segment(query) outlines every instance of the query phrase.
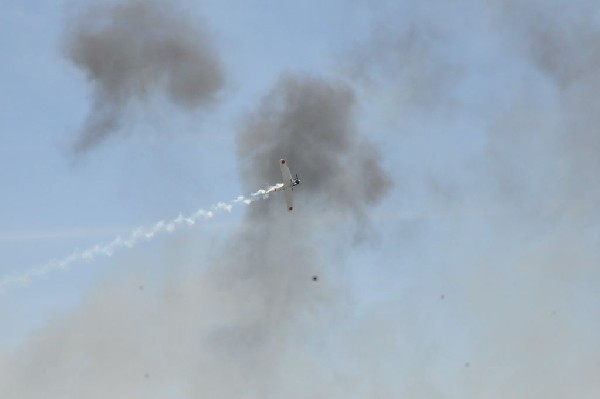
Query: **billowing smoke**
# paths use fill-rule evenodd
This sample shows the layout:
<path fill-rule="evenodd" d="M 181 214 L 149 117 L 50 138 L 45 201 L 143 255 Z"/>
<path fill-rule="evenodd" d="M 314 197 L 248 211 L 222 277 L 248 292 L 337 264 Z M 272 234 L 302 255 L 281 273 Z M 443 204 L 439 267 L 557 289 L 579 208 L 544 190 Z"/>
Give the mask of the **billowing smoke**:
<path fill-rule="evenodd" d="M 299 198 L 307 201 L 304 211 L 360 214 L 366 206 L 377 203 L 389 189 L 391 181 L 381 168 L 379 155 L 375 148 L 358 134 L 354 115 L 356 104 L 353 90 L 345 84 L 310 77 L 288 76 L 281 79 L 273 90 L 264 100 L 258 112 L 247 120 L 247 125 L 237 140 L 242 175 L 248 178 L 243 181 L 251 187 L 276 179 L 280 172 L 272 166 L 275 159 L 286 158 L 294 172 L 298 172 L 305 183 L 298 191 Z"/>
<path fill-rule="evenodd" d="M 282 340 L 295 340 L 295 334 L 312 334 L 305 318 L 314 312 L 327 311 L 327 306 L 336 303 L 335 284 L 320 282 L 327 290 L 320 289 L 311 278 L 328 272 L 322 259 L 328 255 L 321 249 L 324 242 L 344 241 L 344 230 L 351 227 L 354 216 L 362 221 L 367 210 L 384 196 L 390 183 L 387 173 L 383 171 L 375 148 L 358 134 L 356 126 L 354 96 L 351 88 L 338 82 L 302 76 L 289 76 L 281 79 L 273 90 L 266 96 L 257 112 L 248 118 L 238 137 L 238 150 L 241 174 L 249 187 L 260 182 L 281 179 L 278 163 L 279 158 L 286 158 L 292 171 L 300 174 L 302 182 L 294 191 L 295 212 L 287 213 L 283 194 L 274 194 L 271 201 L 258 203 L 250 209 L 238 231 L 234 234 L 216 263 L 215 276 L 225 290 L 224 301 L 235 303 L 239 314 L 233 315 L 226 335 L 216 344 L 236 348 L 243 353 L 250 350 L 252 355 L 249 359 L 242 356 L 234 361 L 240 370 L 247 370 L 257 364 L 264 368 L 256 378 L 260 380 L 283 364 L 290 365 L 293 359 L 281 345 Z M 332 219 L 345 219 L 347 223 L 340 225 L 331 224 Z M 249 381 L 255 391 L 258 381 Z"/>
<path fill-rule="evenodd" d="M 218 264 L 216 275 L 233 286 L 227 298 L 241 304 L 245 317 L 226 344 L 244 345 L 249 335 L 258 339 L 256 356 L 268 359 L 269 368 L 290 360 L 280 350 L 280 340 L 289 334 L 292 325 L 300 331 L 305 327 L 299 321 L 308 310 L 315 311 L 332 300 L 331 295 L 322 296 L 313 286 L 312 276 L 319 276 L 327 270 L 322 259 L 328 255 L 321 249 L 325 241 L 332 245 L 342 237 L 345 229 L 363 229 L 368 208 L 382 199 L 391 184 L 387 173 L 382 170 L 379 156 L 375 148 L 358 134 L 355 117 L 355 99 L 352 89 L 343 83 L 296 75 L 283 77 L 265 98 L 256 113 L 248 117 L 237 138 L 241 176 L 247 187 L 269 181 L 280 181 L 281 175 L 277 160 L 285 157 L 293 173 L 298 173 L 302 183 L 294 191 L 295 211 L 288 214 L 283 197 L 256 204 L 247 214 L 244 223 L 232 238 Z M 253 302 L 244 305 L 244 295 L 250 292 Z M 335 285 L 321 282 L 333 292 Z M 341 220 L 342 224 L 332 223 Z"/>
<path fill-rule="evenodd" d="M 74 145 L 75 152 L 83 152 L 93 148 L 112 135 L 118 133 L 132 103 L 140 102 L 158 95 L 177 107 L 187 110 L 196 109 L 210 104 L 223 84 L 224 79 L 220 64 L 203 21 L 194 21 L 174 2 L 158 0 L 130 0 L 121 4 L 90 6 L 73 18 L 67 31 L 66 46 L 68 57 L 81 70 L 92 85 L 92 108 Z"/>

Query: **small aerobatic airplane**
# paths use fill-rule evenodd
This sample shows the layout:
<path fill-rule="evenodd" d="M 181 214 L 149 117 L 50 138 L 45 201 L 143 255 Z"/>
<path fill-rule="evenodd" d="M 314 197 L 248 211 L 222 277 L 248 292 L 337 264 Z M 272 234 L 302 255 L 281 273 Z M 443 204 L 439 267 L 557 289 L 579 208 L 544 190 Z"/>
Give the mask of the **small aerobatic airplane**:
<path fill-rule="evenodd" d="M 281 191 L 285 191 L 287 206 L 289 211 L 293 211 L 293 188 L 301 183 L 297 173 L 295 178 L 293 178 L 289 169 L 287 163 L 285 159 L 280 159 L 280 165 L 283 181 L 283 183 L 279 183 L 275 185 L 270 187 L 266 191 L 266 195 L 272 192 Z"/>

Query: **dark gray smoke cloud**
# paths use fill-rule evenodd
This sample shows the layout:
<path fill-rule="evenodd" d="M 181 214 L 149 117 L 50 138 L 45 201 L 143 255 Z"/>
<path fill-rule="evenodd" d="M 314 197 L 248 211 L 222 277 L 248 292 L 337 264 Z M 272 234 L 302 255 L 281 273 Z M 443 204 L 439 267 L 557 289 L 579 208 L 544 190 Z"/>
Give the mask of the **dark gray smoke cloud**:
<path fill-rule="evenodd" d="M 355 216 L 362 220 L 370 207 L 378 203 L 388 191 L 390 180 L 383 170 L 376 149 L 359 135 L 356 126 L 354 96 L 350 87 L 337 82 L 297 75 L 282 78 L 265 98 L 257 111 L 247 118 L 238 136 L 238 151 L 242 181 L 247 190 L 253 190 L 264 182 L 282 181 L 278 163 L 280 158 L 286 158 L 291 168 L 302 176 L 303 181 L 295 191 L 295 213 L 287 213 L 283 195 L 274 195 L 270 201 L 255 203 L 245 216 L 242 224 L 219 253 L 208 281 L 219 287 L 220 299 L 216 302 L 228 304 L 227 324 L 207 335 L 212 347 L 220 352 L 236 354 L 231 358 L 220 356 L 216 363 L 230 365 L 239 384 L 229 392 L 219 387 L 217 397 L 234 397 L 245 391 L 257 396 L 277 396 L 288 390 L 279 370 L 298 374 L 315 381 L 321 379 L 315 374 L 316 358 L 302 359 L 303 355 L 293 348 L 301 348 L 320 328 L 329 328 L 342 295 L 327 278 L 331 269 L 342 265 L 344 257 L 336 254 L 340 260 L 327 265 L 322 261 L 329 254 L 323 250 L 324 236 L 329 244 L 336 243 L 346 248 L 350 244 L 344 234 L 349 224 L 333 225 L 327 221 L 338 218 L 351 222 Z M 311 392 L 312 386 L 298 387 L 298 394 Z M 315 315 L 328 314 L 329 319 L 317 320 Z M 313 282 L 312 275 L 321 276 L 321 281 Z M 264 377 L 275 374 L 279 376 L 272 380 Z"/>
<path fill-rule="evenodd" d="M 210 39 L 202 21 L 194 21 L 173 2 L 154 0 L 146 1 L 133 0 L 120 4 L 91 6 L 71 19 L 67 32 L 66 48 L 69 59 L 85 73 L 87 79 L 93 85 L 91 110 L 74 145 L 74 150 L 79 153 L 91 149 L 118 132 L 132 102 L 139 102 L 159 94 L 176 106 L 185 109 L 193 109 L 210 104 L 223 84 L 223 73 Z"/>
<path fill-rule="evenodd" d="M 302 183 L 297 193 L 300 203 L 305 202 L 303 212 L 328 212 L 360 214 L 366 206 L 375 204 L 389 191 L 391 180 L 381 167 L 380 156 L 376 148 L 358 134 L 355 119 L 356 104 L 353 90 L 347 85 L 321 79 L 299 76 L 288 76 L 283 78 L 265 99 L 257 113 L 249 119 L 237 142 L 241 173 L 247 190 L 262 185 L 266 182 L 281 181 L 281 172 L 272 164 L 281 158 L 287 159 L 293 173 L 299 173 Z"/>

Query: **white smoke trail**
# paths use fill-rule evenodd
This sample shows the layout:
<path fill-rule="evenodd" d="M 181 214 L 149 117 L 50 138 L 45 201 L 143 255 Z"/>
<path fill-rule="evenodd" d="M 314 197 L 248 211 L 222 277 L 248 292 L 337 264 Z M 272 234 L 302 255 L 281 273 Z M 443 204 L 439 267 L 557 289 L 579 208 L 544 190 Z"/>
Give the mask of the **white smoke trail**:
<path fill-rule="evenodd" d="M 62 259 L 53 260 L 45 264 L 22 273 L 10 274 L 0 279 L 0 293 L 8 286 L 26 286 L 34 280 L 44 278 L 52 272 L 57 270 L 66 271 L 79 262 L 90 262 L 100 255 L 110 256 L 120 248 L 132 248 L 142 240 L 149 241 L 159 234 L 164 233 L 172 233 L 181 225 L 194 225 L 199 219 L 207 220 L 213 218 L 216 213 L 223 211 L 230 213 L 235 205 L 242 204 L 248 205 L 259 199 L 265 199 L 269 197 L 269 192 L 261 189 L 251 194 L 248 198 L 241 196 L 227 203 L 221 202 L 211 206 L 208 210 L 200 209 L 186 217 L 181 214 L 171 221 L 160 221 L 149 227 L 138 227 L 125 238 L 118 236 L 110 242 L 105 244 L 99 244 L 84 250 L 77 250 Z"/>

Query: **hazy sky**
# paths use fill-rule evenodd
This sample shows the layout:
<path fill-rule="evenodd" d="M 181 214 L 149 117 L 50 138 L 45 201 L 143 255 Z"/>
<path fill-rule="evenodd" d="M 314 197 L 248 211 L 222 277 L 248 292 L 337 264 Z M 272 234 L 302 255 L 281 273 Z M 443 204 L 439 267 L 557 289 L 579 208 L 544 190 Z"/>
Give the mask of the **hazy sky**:
<path fill-rule="evenodd" d="M 0 183 L 0 397 L 5 398 L 333 398 L 597 398 L 600 393 L 600 176 L 600 74 L 600 7 L 594 1 L 302 1 L 124 1 L 120 2 L 4 1 L 0 5 Z M 291 214 L 279 195 L 198 219 L 194 225 L 176 224 L 173 233 L 162 233 L 88 262 L 77 257 L 86 249 L 105 246 L 143 226 L 144 232 L 222 201 L 228 202 L 280 180 L 278 161 L 283 156 L 301 179 Z M 79 253 L 64 271 L 51 266 Z"/>

